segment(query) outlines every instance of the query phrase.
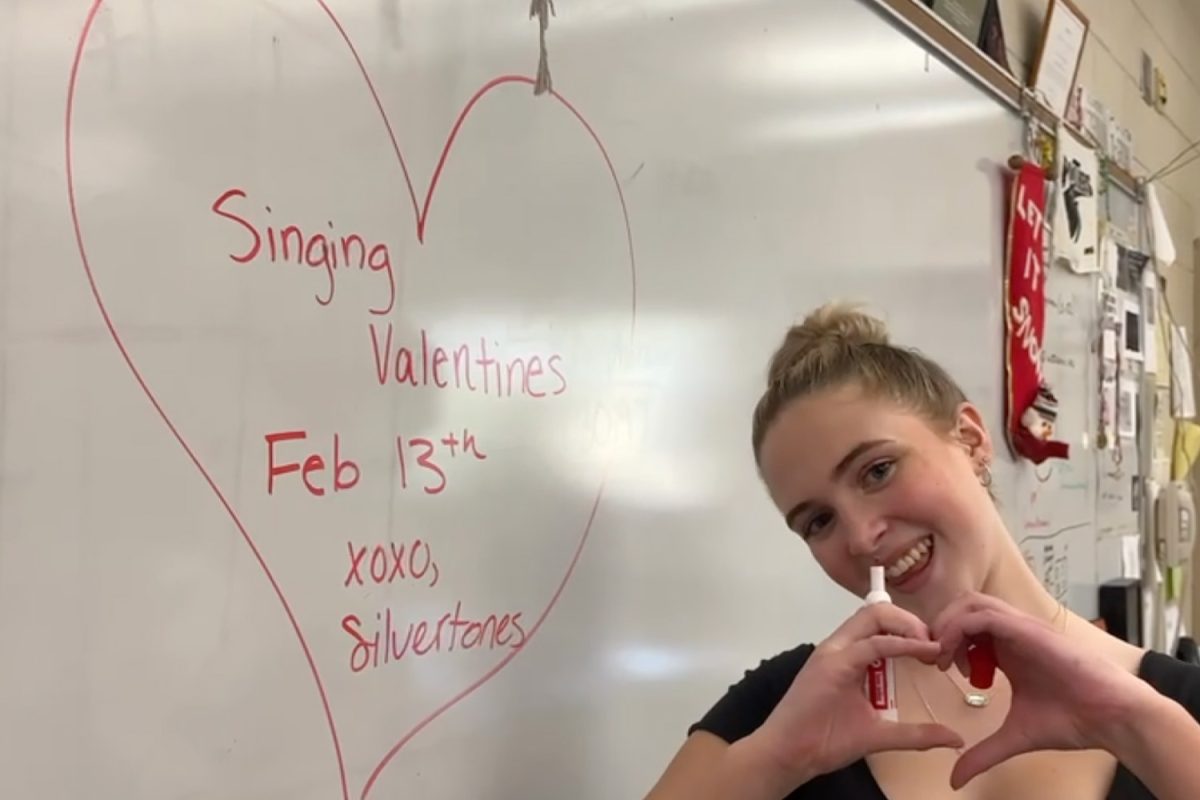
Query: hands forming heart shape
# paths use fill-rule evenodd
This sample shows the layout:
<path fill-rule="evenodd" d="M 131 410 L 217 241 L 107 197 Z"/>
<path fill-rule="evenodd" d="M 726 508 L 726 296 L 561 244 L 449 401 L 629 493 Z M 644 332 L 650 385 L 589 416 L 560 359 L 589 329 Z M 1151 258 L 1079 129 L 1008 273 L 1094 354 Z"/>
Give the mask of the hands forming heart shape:
<path fill-rule="evenodd" d="M 1005 719 L 996 731 L 962 753 L 950 777 L 956 790 L 987 769 L 1019 754 L 1033 751 L 1101 748 L 1125 722 L 1125 714 L 1154 693 L 1149 685 L 1113 662 L 1080 652 L 1076 644 L 1046 623 L 985 594 L 968 594 L 951 603 L 930 626 L 894 605 L 882 604 L 862 607 L 816 648 L 762 730 L 774 763 L 797 765 L 797 783 L 815 775 L 838 770 L 872 752 L 965 747 L 959 733 L 938 722 L 887 722 L 878 717 L 863 692 L 863 676 L 869 665 L 881 658 L 911 658 L 945 671 L 958 667 L 969 673 L 972 660 L 986 671 L 997 668 L 1005 674 L 1012 688 L 1011 706 Z"/>

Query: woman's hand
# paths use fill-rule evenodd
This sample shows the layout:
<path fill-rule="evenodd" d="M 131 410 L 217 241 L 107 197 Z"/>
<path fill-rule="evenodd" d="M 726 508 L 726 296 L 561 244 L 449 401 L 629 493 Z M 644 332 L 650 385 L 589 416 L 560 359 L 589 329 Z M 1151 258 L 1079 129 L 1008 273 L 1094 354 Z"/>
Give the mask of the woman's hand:
<path fill-rule="evenodd" d="M 939 644 L 931 639 L 928 629 L 917 617 L 891 604 L 878 604 L 862 608 L 824 641 L 817 646 L 777 707 L 755 734 L 783 774 L 789 777 L 793 788 L 815 776 L 839 769 L 870 753 L 891 750 L 926 750 L 939 747 L 962 747 L 962 739 L 957 733 L 939 724 L 907 724 L 880 720 L 864 694 L 866 668 L 877 659 L 911 657 L 933 665 L 941 652 Z"/>
<path fill-rule="evenodd" d="M 1057 632 L 1048 623 L 1019 611 L 993 597 L 971 593 L 954 601 L 940 614 L 930 631 L 942 648 L 936 664 L 943 670 L 967 663 L 966 651 L 973 637 L 990 637 L 998 669 L 1004 672 L 1012 688 L 1011 709 L 1000 728 L 964 753 L 951 773 L 951 786 L 956 790 L 987 769 L 1018 754 L 1039 750 L 1106 749 L 1106 741 L 1121 724 L 1123 716 L 1146 701 L 1153 689 L 1126 670 L 1104 658 L 1083 652 L 1078 644 Z"/>

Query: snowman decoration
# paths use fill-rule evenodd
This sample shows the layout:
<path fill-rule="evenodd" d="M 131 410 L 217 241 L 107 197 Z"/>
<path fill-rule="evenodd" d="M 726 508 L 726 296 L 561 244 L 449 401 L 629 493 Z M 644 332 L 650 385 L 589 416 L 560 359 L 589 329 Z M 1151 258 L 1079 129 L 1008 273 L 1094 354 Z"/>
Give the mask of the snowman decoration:
<path fill-rule="evenodd" d="M 1033 401 L 1021 416 L 1021 424 L 1036 439 L 1043 441 L 1049 441 L 1053 438 L 1055 422 L 1057 417 L 1058 400 L 1046 384 L 1041 384 Z"/>

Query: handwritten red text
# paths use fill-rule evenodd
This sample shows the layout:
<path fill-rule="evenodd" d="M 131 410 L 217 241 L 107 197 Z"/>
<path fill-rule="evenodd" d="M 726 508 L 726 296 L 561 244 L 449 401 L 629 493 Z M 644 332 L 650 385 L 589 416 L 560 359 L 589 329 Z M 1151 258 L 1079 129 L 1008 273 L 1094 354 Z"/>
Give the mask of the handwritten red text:
<path fill-rule="evenodd" d="M 488 341 L 481 336 L 476 344 L 431 344 L 427 331 L 420 331 L 420 346 L 410 347 L 394 341 L 394 331 L 391 322 L 378 327 L 372 322 L 369 328 L 377 382 L 382 386 L 391 383 L 413 386 L 432 386 L 442 390 L 450 388 L 504 398 L 520 395 L 535 398 L 560 395 L 567 390 L 567 382 L 562 370 L 562 357 L 557 354 L 500 357 L 489 353 Z"/>
<path fill-rule="evenodd" d="M 475 436 L 464 428 L 461 439 L 452 432 L 435 442 L 427 438 L 414 437 L 406 439 L 402 436 L 396 436 L 396 447 L 399 465 L 401 488 L 408 488 L 410 484 L 410 468 L 424 473 L 425 481 L 421 487 L 426 494 L 439 494 L 445 489 L 447 482 L 445 470 L 438 463 L 439 457 L 452 459 L 465 458 L 482 461 L 488 456 L 479 449 Z M 415 460 L 415 468 L 409 462 Z"/>
<path fill-rule="evenodd" d="M 278 228 L 268 223 L 261 229 L 245 216 L 228 209 L 232 205 L 244 205 L 233 200 L 246 200 L 246 191 L 232 187 L 220 195 L 210 207 L 213 213 L 238 225 L 250 236 L 249 241 L 243 253 L 229 253 L 229 258 L 240 265 L 262 258 L 272 263 L 289 262 L 324 271 L 326 287 L 314 297 L 321 306 L 332 304 L 336 290 L 336 275 L 339 270 L 368 271 L 382 276 L 387 282 L 387 302 L 370 310 L 372 314 L 381 315 L 391 313 L 396 302 L 396 282 L 389 249 L 386 243 L 368 244 L 361 235 L 354 233 L 336 235 L 332 220 L 326 222 L 331 232 L 307 233 L 294 223 Z M 271 206 L 263 206 L 267 214 L 271 214 Z"/>
<path fill-rule="evenodd" d="M 368 631 L 359 616 L 351 614 L 343 616 L 341 627 L 352 640 L 349 657 L 350 669 L 356 673 L 401 661 L 407 657 L 476 649 L 519 648 L 526 642 L 527 634 L 521 623 L 521 613 L 489 614 L 482 618 L 464 617 L 460 600 L 452 612 L 444 613 L 437 621 L 421 620 L 405 623 L 397 619 L 390 608 L 376 613 L 374 625 Z"/>
<path fill-rule="evenodd" d="M 299 446 L 285 447 L 286 443 L 304 441 L 308 432 L 301 430 L 268 433 L 265 437 L 267 448 L 267 493 L 273 494 L 277 477 L 299 471 L 304 488 L 313 496 L 324 496 L 329 487 L 336 493 L 354 488 L 360 478 L 360 470 L 355 462 L 341 457 L 339 436 L 335 433 L 332 442 L 333 473 L 331 486 L 329 476 L 324 474 L 328 468 L 326 462 L 319 454 L 309 453 L 302 461 L 277 453 L 277 448 L 287 450 L 289 454 L 306 451 Z"/>
<path fill-rule="evenodd" d="M 370 584 L 381 585 L 409 581 L 424 582 L 431 588 L 436 586 L 440 577 L 440 569 L 433 557 L 429 544 L 420 539 L 416 539 L 409 543 L 390 542 L 371 546 L 347 542 L 350 564 L 343 586 L 357 585 L 362 586 Z"/>

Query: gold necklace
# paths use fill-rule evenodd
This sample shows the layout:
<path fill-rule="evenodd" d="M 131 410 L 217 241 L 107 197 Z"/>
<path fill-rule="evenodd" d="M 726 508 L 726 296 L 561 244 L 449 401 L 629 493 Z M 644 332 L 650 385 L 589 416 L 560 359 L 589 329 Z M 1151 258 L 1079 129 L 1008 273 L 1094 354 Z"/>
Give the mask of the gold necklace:
<path fill-rule="evenodd" d="M 973 687 L 964 690 L 952 676 L 951 677 L 949 670 L 942 673 L 962 696 L 967 706 L 977 709 L 984 708 L 990 703 L 990 693 Z M 1058 608 L 1049 623 L 1053 628 L 1060 615 L 1064 618 L 1060 633 L 1065 635 L 1067 618 L 1065 605 L 1059 600 Z M 915 681 L 910 674 L 910 678 L 919 697 L 932 718 L 937 721 L 924 697 L 917 686 Z"/>
<path fill-rule="evenodd" d="M 926 699 L 920 689 L 915 679 L 910 672 L 908 678 L 928 715 L 933 722 L 939 725 L 941 724 L 939 719 Z M 956 747 L 955 750 L 960 756 L 964 751 L 964 747 Z"/>

